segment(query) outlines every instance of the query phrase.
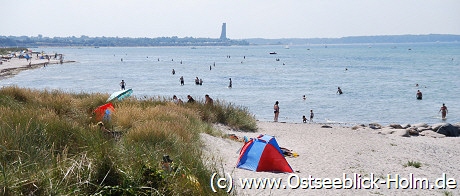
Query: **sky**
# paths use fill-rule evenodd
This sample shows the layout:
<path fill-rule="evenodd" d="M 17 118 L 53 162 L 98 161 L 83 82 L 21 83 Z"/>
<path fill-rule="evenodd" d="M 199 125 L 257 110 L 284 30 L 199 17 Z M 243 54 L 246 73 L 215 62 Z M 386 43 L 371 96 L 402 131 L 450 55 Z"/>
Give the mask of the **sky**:
<path fill-rule="evenodd" d="M 264 38 L 270 39 L 285 38 L 337 38 L 349 36 L 354 36 L 424 34 L 453 34 L 460 35 L 460 0 L 109 0 L 31 0 L 11 1 L 1 0 L 1 11 L 0 36 L 32 36 L 57 37 L 80 36 L 84 35 L 92 37 L 145 37 L 149 38 L 166 37 L 220 38 L 222 23 L 226 23 L 227 29 L 227 37 L 231 39 Z"/>

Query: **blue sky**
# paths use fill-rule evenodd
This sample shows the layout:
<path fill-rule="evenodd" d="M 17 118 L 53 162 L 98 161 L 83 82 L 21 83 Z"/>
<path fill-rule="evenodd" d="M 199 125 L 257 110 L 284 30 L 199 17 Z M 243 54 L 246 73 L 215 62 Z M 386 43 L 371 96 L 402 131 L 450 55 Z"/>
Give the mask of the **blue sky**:
<path fill-rule="evenodd" d="M 227 37 L 233 39 L 256 38 L 332 38 L 348 36 L 378 35 L 427 34 L 460 34 L 460 0 L 283 0 L 128 0 L 112 0 L 108 1 L 98 0 L 22 0 L 2 2 L 0 15 L 2 19 L 0 26 L 0 35 L 29 36 L 36 36 L 40 34 L 49 37 L 81 36 L 132 37 L 194 37 L 219 38 L 222 23 L 227 23 Z"/>

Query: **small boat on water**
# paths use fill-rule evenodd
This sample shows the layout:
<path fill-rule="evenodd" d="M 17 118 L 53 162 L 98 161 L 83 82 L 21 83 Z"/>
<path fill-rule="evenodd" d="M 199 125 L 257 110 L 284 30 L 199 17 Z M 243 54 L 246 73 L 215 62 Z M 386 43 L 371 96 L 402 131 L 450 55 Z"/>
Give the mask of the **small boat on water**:
<path fill-rule="evenodd" d="M 271 52 L 268 54 L 278 54 L 275 52 Z"/>

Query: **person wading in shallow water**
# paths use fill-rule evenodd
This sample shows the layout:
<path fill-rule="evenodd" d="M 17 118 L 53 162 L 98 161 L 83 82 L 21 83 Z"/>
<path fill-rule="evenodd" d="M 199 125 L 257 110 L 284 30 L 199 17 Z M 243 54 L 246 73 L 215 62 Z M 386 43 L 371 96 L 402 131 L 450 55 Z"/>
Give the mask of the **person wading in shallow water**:
<path fill-rule="evenodd" d="M 124 80 L 123 80 L 120 82 L 121 90 L 125 90 L 125 88 L 126 84 Z"/>
<path fill-rule="evenodd" d="M 343 93 L 340 87 L 338 87 L 337 94 L 340 94 L 338 95 L 342 94 L 343 94 Z"/>
<path fill-rule="evenodd" d="M 274 107 L 274 122 L 278 122 L 279 110 L 279 103 L 280 102 L 276 101 Z"/>
<path fill-rule="evenodd" d="M 441 112 L 442 116 L 442 119 L 446 119 L 446 115 L 448 112 L 447 108 L 443 102 L 443 105 L 440 109 L 438 113 Z"/>
<path fill-rule="evenodd" d="M 310 122 L 313 122 L 314 115 L 313 110 L 310 110 Z"/>
<path fill-rule="evenodd" d="M 422 93 L 419 89 L 416 94 L 417 101 L 418 100 L 422 100 Z"/>

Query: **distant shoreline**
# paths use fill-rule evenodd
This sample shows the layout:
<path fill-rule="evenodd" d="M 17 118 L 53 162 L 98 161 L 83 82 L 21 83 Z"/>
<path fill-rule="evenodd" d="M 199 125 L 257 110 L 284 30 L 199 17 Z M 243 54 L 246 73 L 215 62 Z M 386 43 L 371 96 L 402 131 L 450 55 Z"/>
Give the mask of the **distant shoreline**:
<path fill-rule="evenodd" d="M 146 38 L 114 37 L 90 37 L 82 35 L 81 37 L 55 37 L 51 38 L 47 37 L 29 37 L 25 42 L 23 36 L 0 36 L 3 39 L 1 43 L 3 47 L 64 47 L 68 46 L 73 47 L 138 47 L 165 46 L 224 46 L 247 45 L 298 45 L 321 44 L 366 44 L 389 43 L 428 43 L 445 42 L 460 43 L 460 35 L 448 34 L 426 34 L 424 35 L 386 35 L 364 36 L 352 36 L 337 38 L 273 38 L 269 39 L 265 38 L 222 39 L 212 38 L 198 38 L 188 37 L 180 38 L 175 36 L 171 37 Z"/>
<path fill-rule="evenodd" d="M 43 59 L 32 59 L 29 61 L 15 57 L 10 59 L 6 61 L 2 61 L 2 64 L 0 64 L 0 80 L 10 78 L 18 74 L 19 73 L 24 70 L 34 69 L 47 66 L 51 64 L 55 64 L 72 63 L 77 61 L 62 61 L 55 59 L 49 59 L 51 60 Z"/>

